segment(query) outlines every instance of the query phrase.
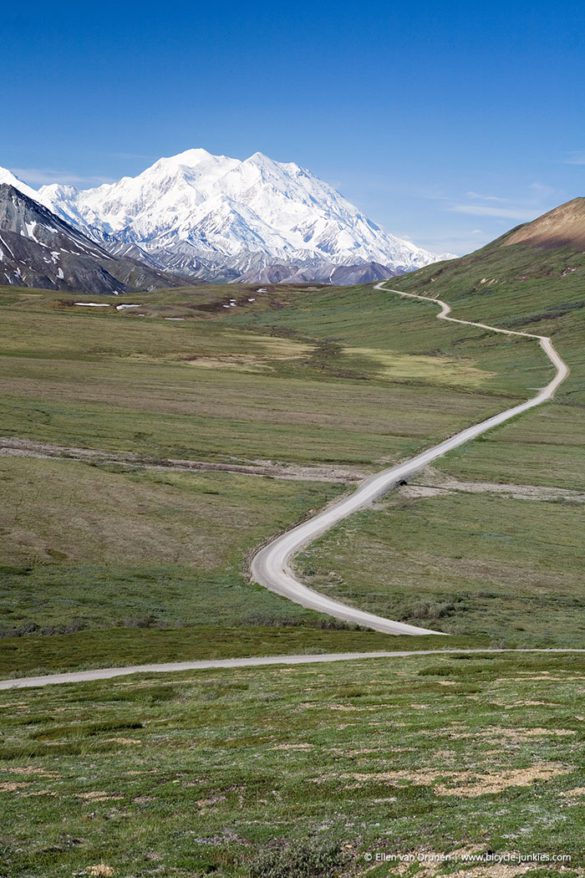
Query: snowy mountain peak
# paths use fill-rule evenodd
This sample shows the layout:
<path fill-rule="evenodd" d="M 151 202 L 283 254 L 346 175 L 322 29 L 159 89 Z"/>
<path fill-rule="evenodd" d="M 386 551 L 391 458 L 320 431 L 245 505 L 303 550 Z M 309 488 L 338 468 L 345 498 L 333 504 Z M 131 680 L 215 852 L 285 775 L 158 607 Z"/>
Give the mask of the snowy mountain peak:
<path fill-rule="evenodd" d="M 278 162 L 268 157 L 261 152 L 257 152 L 245 160 L 244 164 L 248 163 L 272 172 L 293 176 L 311 176 L 309 172 L 303 169 L 297 164 L 293 162 Z"/>
<path fill-rule="evenodd" d="M 368 277 L 369 266 L 376 265 L 376 276 L 398 274 L 436 261 L 440 258 L 384 231 L 330 186 L 293 162 L 280 163 L 258 151 L 244 160 L 215 155 L 199 147 L 161 158 L 138 175 L 85 190 L 59 185 L 45 186 L 31 195 L 88 235 L 117 252 L 120 248 L 135 247 L 146 254 L 160 266 L 210 279 L 254 280 L 257 275 L 267 281 L 273 268 L 277 278 L 330 279 L 337 267 L 365 267 L 361 275 L 346 271 L 343 275 Z"/>
<path fill-rule="evenodd" d="M 261 152 L 256 152 L 241 163 L 245 165 L 253 165 L 259 168 L 264 168 L 268 170 L 271 170 L 283 168 L 291 168 L 293 165 L 276 162 Z"/>
<path fill-rule="evenodd" d="M 190 148 L 180 153 L 170 157 L 166 157 L 159 160 L 165 162 L 170 162 L 187 165 L 196 165 L 207 159 L 213 159 L 217 158 L 203 148 Z"/>
<path fill-rule="evenodd" d="M 201 173 L 209 172 L 215 169 L 220 172 L 229 168 L 237 161 L 224 156 L 216 156 L 201 148 L 194 148 L 182 152 L 176 155 L 161 158 L 143 172 L 144 175 L 150 172 L 172 172 L 178 169 L 190 169 L 197 170 Z"/>

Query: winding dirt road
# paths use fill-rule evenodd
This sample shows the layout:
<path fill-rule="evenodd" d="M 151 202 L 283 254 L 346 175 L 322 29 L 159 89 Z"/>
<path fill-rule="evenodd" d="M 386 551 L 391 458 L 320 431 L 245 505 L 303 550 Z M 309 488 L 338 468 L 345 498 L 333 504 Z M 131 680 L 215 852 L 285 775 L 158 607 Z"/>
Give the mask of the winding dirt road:
<path fill-rule="evenodd" d="M 291 566 L 293 556 L 301 549 L 356 511 L 368 506 L 379 497 L 438 458 L 476 438 L 491 429 L 517 416 L 550 400 L 570 371 L 548 337 L 494 327 L 484 324 L 450 317 L 451 307 L 442 300 L 389 289 L 382 282 L 376 285 L 376 289 L 440 306 L 437 318 L 503 334 L 536 339 L 555 369 L 555 377 L 533 397 L 528 400 L 467 428 L 410 459 L 374 475 L 363 482 L 354 492 L 329 506 L 315 516 L 281 535 L 258 551 L 251 561 L 251 576 L 254 581 L 300 605 L 351 623 L 385 633 L 400 635 L 421 635 L 442 633 L 387 619 L 347 605 L 305 586 L 296 578 Z"/>

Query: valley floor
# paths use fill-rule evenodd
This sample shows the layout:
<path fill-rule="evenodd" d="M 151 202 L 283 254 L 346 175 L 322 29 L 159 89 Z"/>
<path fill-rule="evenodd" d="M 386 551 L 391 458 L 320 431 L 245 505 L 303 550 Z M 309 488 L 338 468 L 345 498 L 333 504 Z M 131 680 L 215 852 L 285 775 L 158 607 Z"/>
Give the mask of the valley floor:
<path fill-rule="evenodd" d="M 331 622 L 248 583 L 248 555 L 259 544 L 317 510 L 360 477 L 406 457 L 469 424 L 525 398 L 552 377 L 541 352 L 531 340 L 492 335 L 476 328 L 437 323 L 432 307 L 369 288 L 305 291 L 284 287 L 253 296 L 237 294 L 237 308 L 222 308 L 234 288 L 200 288 L 145 295 L 139 309 L 83 308 L 61 294 L 9 289 L 0 296 L 3 320 L 3 454 L 0 469 L 5 496 L 0 553 L 3 618 L 0 659 L 3 674 L 107 664 L 141 663 L 151 648 L 157 661 L 228 656 L 281 651 L 379 649 L 382 640 L 373 632 L 330 630 Z M 455 471 L 460 478 L 550 486 L 551 472 L 530 462 L 542 460 L 532 436 L 556 444 L 553 485 L 566 490 L 528 504 L 512 493 L 400 493 L 342 524 L 298 559 L 299 570 L 319 589 L 362 608 L 457 635 L 457 644 L 580 645 L 579 545 L 571 536 L 577 527 L 580 447 L 570 443 L 579 409 L 563 400 L 501 428 L 441 461 L 436 474 Z"/>
<path fill-rule="evenodd" d="M 203 288 L 154 294 L 132 312 L 76 307 L 71 297 L 27 290 L 1 290 L 3 377 L 0 382 L 1 434 L 16 455 L 0 456 L 2 495 L 0 558 L 4 628 L 0 642 L 1 677 L 89 667 L 249 655 L 412 649 L 414 640 L 339 627 L 248 582 L 247 565 L 251 550 L 335 498 L 360 474 L 380 469 L 530 395 L 552 377 L 535 345 L 436 322 L 428 305 L 402 302 L 373 290 L 270 291 L 228 310 L 221 303 L 233 290 Z M 219 874 L 244 878 L 432 876 L 583 878 L 583 655 L 575 654 L 430 655 L 295 667 L 213 670 L 0 692 L 0 790 L 4 819 L 0 840 L 0 874 L 29 878 Z M 583 645 L 580 527 L 583 506 L 582 346 L 568 309 L 560 325 L 536 324 L 543 334 L 554 332 L 574 374 L 559 400 L 461 449 L 389 497 L 337 527 L 297 559 L 302 575 L 319 588 L 358 606 L 450 632 L 449 646 Z M 461 312 L 471 319 L 498 320 L 496 303 L 484 296 L 478 314 Z M 81 450 L 77 460 L 44 455 L 49 446 Z M 445 638 L 416 638 L 416 648 L 445 647 Z M 576 286 L 558 290 L 559 298 L 582 295 Z M 342 480 L 310 478 L 318 473 L 343 473 Z M 538 295 L 523 304 L 538 313 Z M 252 476 L 235 467 L 265 469 Z"/>

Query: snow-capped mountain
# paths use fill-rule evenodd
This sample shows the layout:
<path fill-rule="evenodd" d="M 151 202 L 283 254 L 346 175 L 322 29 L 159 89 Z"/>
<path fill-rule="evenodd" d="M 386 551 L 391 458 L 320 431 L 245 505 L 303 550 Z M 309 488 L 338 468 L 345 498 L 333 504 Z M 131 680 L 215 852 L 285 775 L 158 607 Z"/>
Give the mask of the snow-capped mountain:
<path fill-rule="evenodd" d="M 42 187 L 33 197 L 114 253 L 127 253 L 159 267 L 208 280 L 260 281 L 313 280 L 353 283 L 410 271 L 442 258 L 385 232 L 328 185 L 294 163 L 278 163 L 257 152 L 245 161 L 211 154 L 203 149 L 192 149 L 170 158 L 162 158 L 137 176 L 85 190 L 57 184 Z"/>

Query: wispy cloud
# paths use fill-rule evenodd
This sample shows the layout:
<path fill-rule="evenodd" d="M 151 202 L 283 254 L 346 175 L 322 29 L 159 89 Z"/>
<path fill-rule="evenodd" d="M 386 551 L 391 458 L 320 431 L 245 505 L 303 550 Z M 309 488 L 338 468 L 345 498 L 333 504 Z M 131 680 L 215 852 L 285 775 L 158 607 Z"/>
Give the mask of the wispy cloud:
<path fill-rule="evenodd" d="M 486 195 L 482 194 L 472 191 L 466 193 L 466 197 L 475 200 L 491 202 L 500 203 L 509 203 L 509 199 L 498 196 L 492 195 Z"/>
<path fill-rule="evenodd" d="M 468 215 L 526 221 L 535 218 L 538 214 L 539 210 L 513 207 L 508 208 L 476 203 L 478 204 L 454 204 L 447 209 L 451 212 Z"/>
<path fill-rule="evenodd" d="M 462 255 L 476 250 L 490 241 L 494 234 L 481 229 L 475 228 L 467 232 L 454 229 L 447 229 L 444 234 L 434 236 L 418 237 L 416 243 L 428 249 L 432 252 L 439 254 L 449 253 L 453 254 Z"/>
<path fill-rule="evenodd" d="M 474 216 L 515 221 L 530 221 L 550 207 L 551 200 L 560 195 L 554 187 L 536 180 L 528 186 L 523 195 L 516 198 L 503 197 L 498 195 L 479 193 L 475 191 L 469 191 L 465 194 L 465 198 L 452 202 L 445 208 L 448 212 Z"/>
<path fill-rule="evenodd" d="M 437 186 L 433 187 L 414 187 L 411 189 L 411 193 L 414 197 L 432 201 L 445 201 L 448 199 L 448 195 L 443 190 Z"/>
<path fill-rule="evenodd" d="M 10 168 L 13 174 L 31 184 L 46 184 L 57 183 L 77 185 L 81 186 L 88 185 L 97 185 L 112 182 L 111 178 L 93 175 L 87 176 L 65 171 L 60 171 L 51 169 L 29 168 Z"/>
<path fill-rule="evenodd" d="M 573 151 L 567 154 L 563 162 L 564 164 L 573 165 L 585 165 L 585 151 Z"/>
<path fill-rule="evenodd" d="M 553 196 L 556 196 L 561 194 L 555 187 L 536 181 L 530 185 L 530 190 L 534 197 L 538 199 L 542 198 L 547 199 Z"/>

